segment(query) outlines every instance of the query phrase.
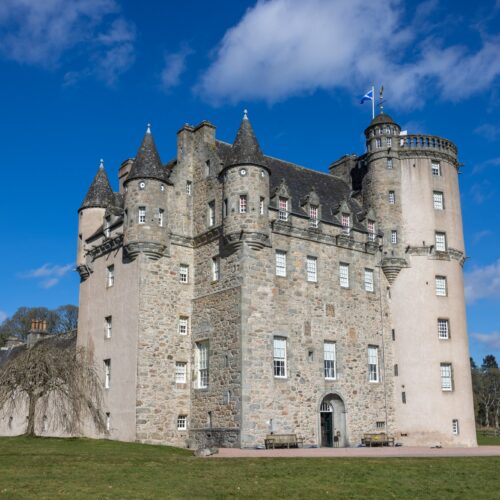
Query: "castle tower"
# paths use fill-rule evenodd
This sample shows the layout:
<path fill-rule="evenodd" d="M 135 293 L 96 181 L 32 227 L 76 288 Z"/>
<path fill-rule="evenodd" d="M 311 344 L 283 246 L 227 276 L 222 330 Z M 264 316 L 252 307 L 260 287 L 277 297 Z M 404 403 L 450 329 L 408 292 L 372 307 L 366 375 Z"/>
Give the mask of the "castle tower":
<path fill-rule="evenodd" d="M 244 116 L 229 154 L 220 175 L 223 181 L 223 231 L 224 243 L 229 248 L 238 248 L 245 240 L 250 247 L 257 249 L 270 245 L 269 224 L 267 211 L 269 203 L 269 179 L 270 171 L 266 164 L 265 160 L 245 110 Z"/>
<path fill-rule="evenodd" d="M 149 125 L 129 173 L 124 183 L 125 191 L 125 213 L 124 248 L 128 257 L 133 260 L 142 252 L 152 259 L 157 259 L 164 255 L 168 255 L 167 200 L 167 188 L 171 183 L 168 178 L 167 170 L 162 166 Z"/>

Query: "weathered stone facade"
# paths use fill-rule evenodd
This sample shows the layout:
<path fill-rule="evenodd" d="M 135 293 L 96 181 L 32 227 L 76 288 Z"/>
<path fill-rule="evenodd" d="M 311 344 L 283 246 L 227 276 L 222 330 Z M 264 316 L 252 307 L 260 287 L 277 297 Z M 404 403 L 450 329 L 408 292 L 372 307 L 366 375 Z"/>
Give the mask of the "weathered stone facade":
<path fill-rule="evenodd" d="M 105 395 L 111 438 L 185 446 L 259 446 L 268 433 L 298 433 L 307 445 L 331 445 L 336 434 L 342 447 L 359 445 L 364 433 L 385 431 L 408 444 L 470 446 L 475 444 L 462 277 L 464 253 L 458 185 L 456 147 L 442 138 L 400 135 L 400 128 L 386 115 L 377 116 L 366 130 L 367 154 L 347 156 L 332 164 L 327 175 L 263 155 L 246 115 L 233 145 L 217 141 L 213 124 L 185 125 L 179 132 L 177 158 L 162 166 L 149 129 L 135 159 L 124 162 L 120 170 L 120 192 L 113 194 L 102 168 L 80 211 L 78 267 L 81 277 L 79 343 L 92 347 L 95 357 L 111 366 L 111 381 Z M 442 391 L 441 363 L 453 365 L 453 391 Z M 437 318 L 446 318 L 454 333 L 447 339 L 438 339 Z M 447 277 L 448 296 L 435 296 L 435 276 Z M 434 190 L 445 194 L 446 209 L 437 211 L 432 206 Z M 435 231 L 446 233 L 447 248 L 436 251 Z M 440 162 L 440 176 L 432 175 L 431 162 Z M 452 433 L 452 420 L 460 421 L 460 434 Z M 281 260 L 277 271 L 277 250 Z"/>

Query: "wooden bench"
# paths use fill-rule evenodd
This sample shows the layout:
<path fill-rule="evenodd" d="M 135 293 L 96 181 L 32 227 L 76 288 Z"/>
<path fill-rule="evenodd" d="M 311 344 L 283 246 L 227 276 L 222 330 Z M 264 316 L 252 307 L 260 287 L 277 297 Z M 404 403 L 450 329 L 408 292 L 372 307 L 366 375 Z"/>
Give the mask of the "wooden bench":
<path fill-rule="evenodd" d="M 266 436 L 265 441 L 265 449 L 284 448 L 284 447 L 291 448 L 296 448 L 303 446 L 303 438 L 298 438 L 296 434 L 272 434 Z"/>
<path fill-rule="evenodd" d="M 376 446 L 394 446 L 395 439 L 391 436 L 389 436 L 385 433 L 365 433 L 362 439 L 362 444 L 369 447 Z"/>

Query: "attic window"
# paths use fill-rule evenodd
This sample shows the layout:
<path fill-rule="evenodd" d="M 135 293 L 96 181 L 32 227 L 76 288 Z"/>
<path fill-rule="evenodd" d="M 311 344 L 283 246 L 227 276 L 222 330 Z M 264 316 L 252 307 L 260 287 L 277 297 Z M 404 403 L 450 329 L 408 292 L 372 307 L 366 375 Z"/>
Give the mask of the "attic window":
<path fill-rule="evenodd" d="M 341 217 L 341 221 L 342 229 L 343 233 L 348 234 L 350 233 L 350 229 L 351 223 L 350 215 L 347 213 L 342 213 Z"/>
<path fill-rule="evenodd" d="M 310 227 L 317 228 L 318 226 L 318 207 L 313 205 L 311 205 L 309 209 L 310 225 Z"/>
<path fill-rule="evenodd" d="M 279 197 L 279 220 L 282 221 L 288 221 L 288 199 L 283 197 Z"/>

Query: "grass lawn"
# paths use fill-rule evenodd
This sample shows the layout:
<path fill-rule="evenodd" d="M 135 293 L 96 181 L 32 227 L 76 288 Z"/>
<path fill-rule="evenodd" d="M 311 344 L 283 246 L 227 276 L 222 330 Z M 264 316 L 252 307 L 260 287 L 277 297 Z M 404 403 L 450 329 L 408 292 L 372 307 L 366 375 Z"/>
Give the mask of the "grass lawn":
<path fill-rule="evenodd" d="M 478 445 L 493 445 L 500 446 L 500 435 L 498 436 L 487 435 L 486 433 L 481 433 L 483 432 L 479 431 L 477 433 L 477 439 Z"/>
<path fill-rule="evenodd" d="M 259 498 L 414 498 L 500 498 L 500 458 L 398 458 L 376 459 L 363 458 L 349 459 L 329 458 L 207 459 L 195 458 L 188 451 L 165 447 L 81 439 L 0 438 L 0 498 L 87 498 L 219 498 L 236 497 Z"/>

